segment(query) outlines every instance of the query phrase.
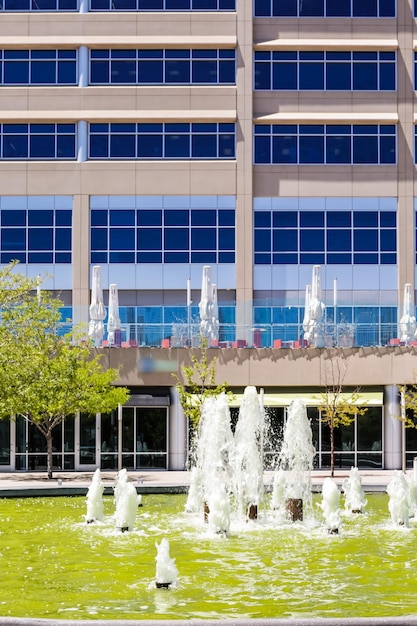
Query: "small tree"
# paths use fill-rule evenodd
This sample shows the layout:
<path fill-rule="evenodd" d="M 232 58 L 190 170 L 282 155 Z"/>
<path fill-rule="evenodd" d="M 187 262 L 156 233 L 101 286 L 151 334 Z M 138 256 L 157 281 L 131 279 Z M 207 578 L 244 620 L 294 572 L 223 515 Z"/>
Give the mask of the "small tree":
<path fill-rule="evenodd" d="M 348 426 L 354 422 L 358 415 L 365 415 L 367 408 L 356 405 L 359 398 L 359 388 L 347 394 L 343 392 L 348 367 L 346 362 L 336 351 L 325 363 L 323 378 L 324 391 L 320 395 L 320 402 L 319 409 L 321 422 L 328 426 L 330 435 L 330 462 L 331 476 L 334 477 L 335 437 L 335 429 L 344 426 Z"/>
<path fill-rule="evenodd" d="M 43 292 L 41 298 L 34 296 L 23 301 L 3 308 L 0 329 L 0 419 L 9 419 L 14 416 L 21 415 L 45 436 L 47 447 L 47 478 L 52 478 L 53 462 L 52 432 L 66 417 L 79 411 L 92 415 L 98 412 L 108 412 L 127 400 L 129 393 L 126 388 L 113 386 L 119 372 L 114 369 L 104 370 L 100 363 L 101 356 L 93 354 L 90 342 L 73 334 L 60 336 L 57 331 L 62 303 Z"/>
<path fill-rule="evenodd" d="M 179 396 L 180 403 L 185 415 L 188 417 L 191 427 L 195 430 L 198 426 L 201 415 L 201 409 L 205 399 L 209 397 L 218 396 L 224 392 L 231 394 L 228 390 L 228 383 L 215 384 L 217 356 L 210 361 L 208 357 L 208 343 L 206 337 L 200 337 L 200 358 L 192 353 L 191 359 L 192 365 L 184 365 L 182 369 L 184 376 L 184 382 L 183 384 L 177 374 L 172 374 L 176 381 L 176 386 Z"/>
<path fill-rule="evenodd" d="M 402 397 L 402 405 L 404 409 L 402 415 L 396 417 L 402 421 L 403 421 L 405 428 L 417 428 L 417 382 L 404 384 L 398 388 Z"/>

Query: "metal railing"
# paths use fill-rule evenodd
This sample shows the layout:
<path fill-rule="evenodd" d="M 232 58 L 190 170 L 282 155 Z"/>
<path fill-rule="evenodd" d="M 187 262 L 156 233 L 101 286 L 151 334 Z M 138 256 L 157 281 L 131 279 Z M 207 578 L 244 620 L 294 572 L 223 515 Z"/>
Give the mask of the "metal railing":
<path fill-rule="evenodd" d="M 312 344 L 305 340 L 302 324 L 265 324 L 248 327 L 231 324 L 219 324 L 218 340 L 209 342 L 209 347 L 245 347 L 268 348 L 274 347 L 289 348 L 307 347 Z M 183 323 L 159 324 L 133 323 L 123 324 L 120 331 L 116 331 L 115 338 L 115 347 L 199 347 L 201 342 L 200 325 L 196 323 L 187 324 Z M 347 347 L 401 345 L 398 332 L 398 323 L 375 324 L 367 323 L 338 324 L 328 323 L 324 325 L 319 347 Z M 107 325 L 105 325 L 106 332 L 103 339 L 103 346 L 107 346 Z"/>

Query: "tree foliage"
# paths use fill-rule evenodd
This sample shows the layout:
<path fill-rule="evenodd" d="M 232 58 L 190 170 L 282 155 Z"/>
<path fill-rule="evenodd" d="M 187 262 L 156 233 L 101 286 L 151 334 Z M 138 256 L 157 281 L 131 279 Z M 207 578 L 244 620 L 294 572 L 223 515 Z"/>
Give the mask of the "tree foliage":
<path fill-rule="evenodd" d="M 184 382 L 183 384 L 177 374 L 173 374 L 175 380 L 181 406 L 193 429 L 197 429 L 201 416 L 201 409 L 205 399 L 209 397 L 218 396 L 224 392 L 233 395 L 228 389 L 228 385 L 226 382 L 215 385 L 217 356 L 209 361 L 208 350 L 208 343 L 206 337 L 201 337 L 199 357 L 193 353 L 191 359 L 192 365 L 184 365 L 182 369 L 184 376 Z"/>
<path fill-rule="evenodd" d="M 417 428 L 417 382 L 403 384 L 399 389 L 401 394 L 402 404 L 404 410 L 400 416 L 396 416 L 404 423 L 405 428 Z"/>
<path fill-rule="evenodd" d="M 321 422 L 328 426 L 330 435 L 330 460 L 331 476 L 334 476 L 335 437 L 334 436 L 334 430 L 342 426 L 349 426 L 360 415 L 364 415 L 367 411 L 366 407 L 362 407 L 357 404 L 359 397 L 359 388 L 344 394 L 344 384 L 348 368 L 346 360 L 339 353 L 335 352 L 329 358 L 326 362 L 323 373 L 322 382 L 324 390 L 320 395 L 320 400 L 319 409 Z"/>
<path fill-rule="evenodd" d="M 81 412 L 93 415 L 98 412 L 108 412 L 127 401 L 129 393 L 127 389 L 113 384 L 118 377 L 118 371 L 114 369 L 104 369 L 100 362 L 101 356 L 93 353 L 91 341 L 85 341 L 85 333 L 59 334 L 60 310 L 62 302 L 43 291 L 41 297 L 34 293 L 30 298 L 25 292 L 20 302 L 15 301 L 2 307 L 2 322 L 0 326 L 0 419 L 9 419 L 14 416 L 21 415 L 44 435 L 47 445 L 47 476 L 52 479 L 52 430 L 68 416 Z"/>

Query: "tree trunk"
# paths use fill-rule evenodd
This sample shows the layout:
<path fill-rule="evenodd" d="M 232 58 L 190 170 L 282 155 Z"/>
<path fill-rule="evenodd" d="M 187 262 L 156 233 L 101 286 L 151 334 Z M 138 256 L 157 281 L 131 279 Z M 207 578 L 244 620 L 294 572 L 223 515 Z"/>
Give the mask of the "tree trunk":
<path fill-rule="evenodd" d="M 47 473 L 48 479 L 52 479 L 53 477 L 53 460 L 52 437 L 52 431 L 48 430 L 46 435 L 47 449 Z"/>
<path fill-rule="evenodd" d="M 334 477 L 334 427 L 330 425 L 330 459 L 331 477 Z"/>

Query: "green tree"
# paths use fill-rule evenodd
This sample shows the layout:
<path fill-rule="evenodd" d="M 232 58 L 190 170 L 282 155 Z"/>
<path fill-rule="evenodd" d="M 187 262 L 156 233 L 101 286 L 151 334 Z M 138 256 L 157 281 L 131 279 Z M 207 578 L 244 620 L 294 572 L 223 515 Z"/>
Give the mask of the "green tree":
<path fill-rule="evenodd" d="M 85 340 L 85 333 L 80 335 L 75 331 L 71 334 L 59 336 L 59 329 L 61 301 L 42 291 L 42 296 L 34 295 L 10 306 L 4 306 L 2 310 L 2 322 L 0 326 L 0 419 L 9 419 L 20 414 L 45 436 L 47 447 L 47 478 L 52 478 L 53 464 L 52 432 L 56 426 L 78 411 L 93 415 L 98 412 L 108 412 L 127 400 L 129 393 L 126 388 L 114 386 L 114 382 L 119 377 L 116 369 L 104 369 L 100 362 L 101 356 L 94 353 L 90 341 Z"/>
<path fill-rule="evenodd" d="M 19 303 L 26 299 L 33 297 L 33 293 L 41 283 L 41 277 L 28 278 L 16 270 L 18 266 L 18 261 L 14 261 L 0 269 L 0 307 L 9 306 L 15 303 Z"/>
<path fill-rule="evenodd" d="M 359 389 L 349 392 L 344 392 L 345 382 L 348 367 L 346 361 L 343 356 L 334 350 L 326 361 L 324 366 L 322 382 L 324 390 L 320 395 L 320 400 L 319 409 L 321 422 L 328 426 L 330 435 L 330 462 L 331 476 L 334 477 L 335 437 L 335 429 L 352 424 L 359 415 L 364 415 L 367 410 L 365 407 L 358 406 L 359 393 Z"/>
<path fill-rule="evenodd" d="M 191 365 L 185 365 L 181 368 L 183 373 L 183 383 L 177 374 L 172 374 L 176 381 L 176 386 L 179 396 L 180 403 L 185 415 L 187 416 L 192 429 L 196 430 L 200 421 L 202 405 L 207 397 L 219 396 L 223 392 L 233 395 L 228 389 L 228 383 L 216 384 L 215 380 L 216 376 L 216 371 L 217 357 L 209 359 L 208 343 L 206 337 L 200 337 L 200 353 L 198 357 L 195 353 L 191 355 Z"/>

